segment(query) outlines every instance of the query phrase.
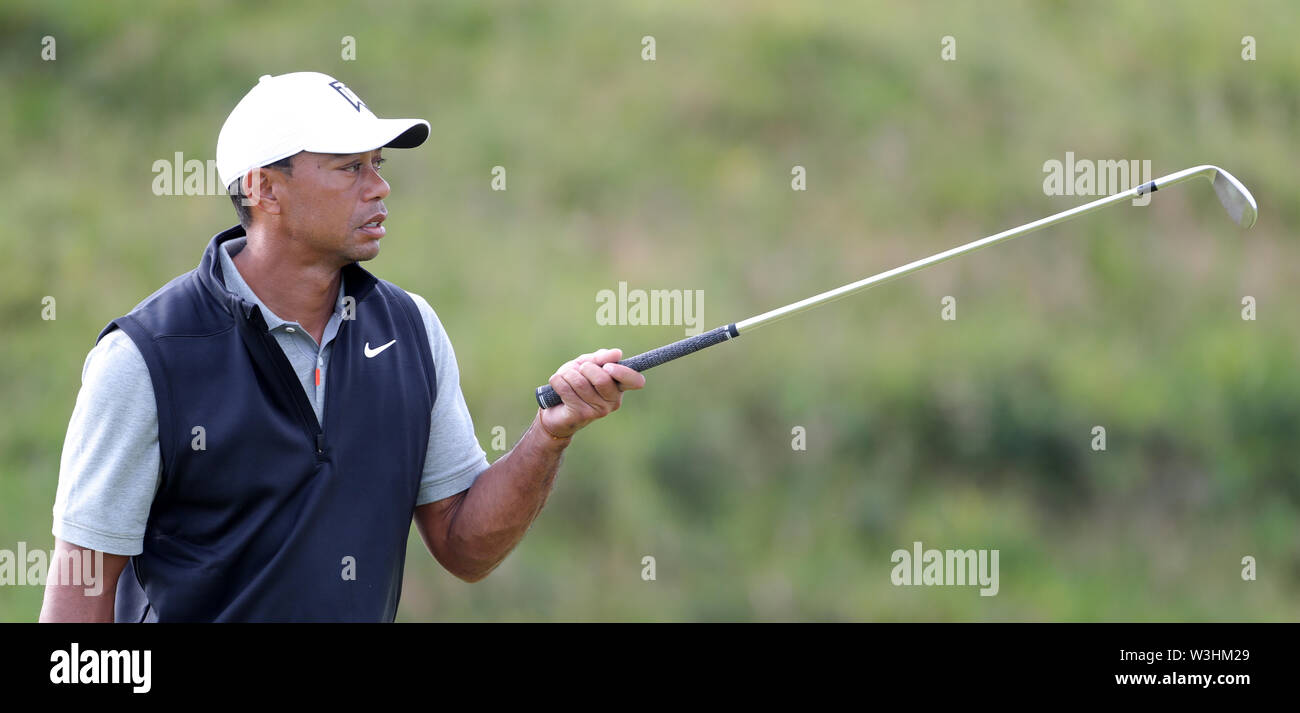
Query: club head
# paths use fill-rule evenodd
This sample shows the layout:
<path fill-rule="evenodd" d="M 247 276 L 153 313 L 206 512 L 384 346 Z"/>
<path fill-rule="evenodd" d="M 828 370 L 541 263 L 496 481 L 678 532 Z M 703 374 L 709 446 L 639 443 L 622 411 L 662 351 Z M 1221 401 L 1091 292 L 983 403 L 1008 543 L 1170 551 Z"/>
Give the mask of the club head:
<path fill-rule="evenodd" d="M 1221 203 L 1233 220 L 1242 228 L 1251 228 L 1257 219 L 1257 203 L 1249 191 L 1244 185 L 1228 172 L 1218 167 L 1209 167 L 1215 170 L 1211 179 L 1215 191 Z"/>

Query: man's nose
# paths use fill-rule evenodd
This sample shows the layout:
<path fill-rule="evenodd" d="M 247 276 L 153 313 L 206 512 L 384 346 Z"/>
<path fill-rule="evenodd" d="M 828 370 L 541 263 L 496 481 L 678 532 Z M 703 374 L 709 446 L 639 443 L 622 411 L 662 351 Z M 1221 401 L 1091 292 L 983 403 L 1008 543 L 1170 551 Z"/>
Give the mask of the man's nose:
<path fill-rule="evenodd" d="M 365 168 L 369 173 L 365 198 L 369 200 L 386 198 L 390 192 L 390 186 L 387 182 L 372 165 Z"/>

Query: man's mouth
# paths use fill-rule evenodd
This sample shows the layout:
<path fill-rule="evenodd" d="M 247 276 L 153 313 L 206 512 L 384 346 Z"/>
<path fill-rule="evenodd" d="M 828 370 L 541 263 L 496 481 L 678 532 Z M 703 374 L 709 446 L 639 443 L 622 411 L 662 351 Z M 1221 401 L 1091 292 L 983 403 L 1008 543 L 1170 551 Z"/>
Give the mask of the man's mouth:
<path fill-rule="evenodd" d="M 385 228 L 381 225 L 386 218 L 386 215 L 380 215 L 374 217 L 369 221 L 361 225 L 358 229 L 362 232 L 375 237 L 382 237 L 386 232 Z"/>

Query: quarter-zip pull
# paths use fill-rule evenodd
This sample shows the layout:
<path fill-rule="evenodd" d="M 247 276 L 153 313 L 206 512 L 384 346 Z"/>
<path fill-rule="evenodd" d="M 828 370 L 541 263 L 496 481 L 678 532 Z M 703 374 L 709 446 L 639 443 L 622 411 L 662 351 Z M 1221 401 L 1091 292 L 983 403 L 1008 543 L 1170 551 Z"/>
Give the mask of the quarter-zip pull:
<path fill-rule="evenodd" d="M 316 452 L 318 455 L 323 453 L 325 443 L 323 433 L 318 433 L 315 438 L 316 444 Z"/>

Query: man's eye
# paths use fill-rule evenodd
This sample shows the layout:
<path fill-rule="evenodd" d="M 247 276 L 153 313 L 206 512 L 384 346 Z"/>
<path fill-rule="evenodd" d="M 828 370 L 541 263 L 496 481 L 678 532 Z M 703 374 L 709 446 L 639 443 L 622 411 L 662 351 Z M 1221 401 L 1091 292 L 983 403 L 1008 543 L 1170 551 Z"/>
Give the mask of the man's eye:
<path fill-rule="evenodd" d="M 363 162 L 357 162 L 343 167 L 343 170 L 353 172 L 358 171 Z M 378 159 L 373 164 L 375 170 L 378 171 L 386 161 L 386 159 Z"/>

